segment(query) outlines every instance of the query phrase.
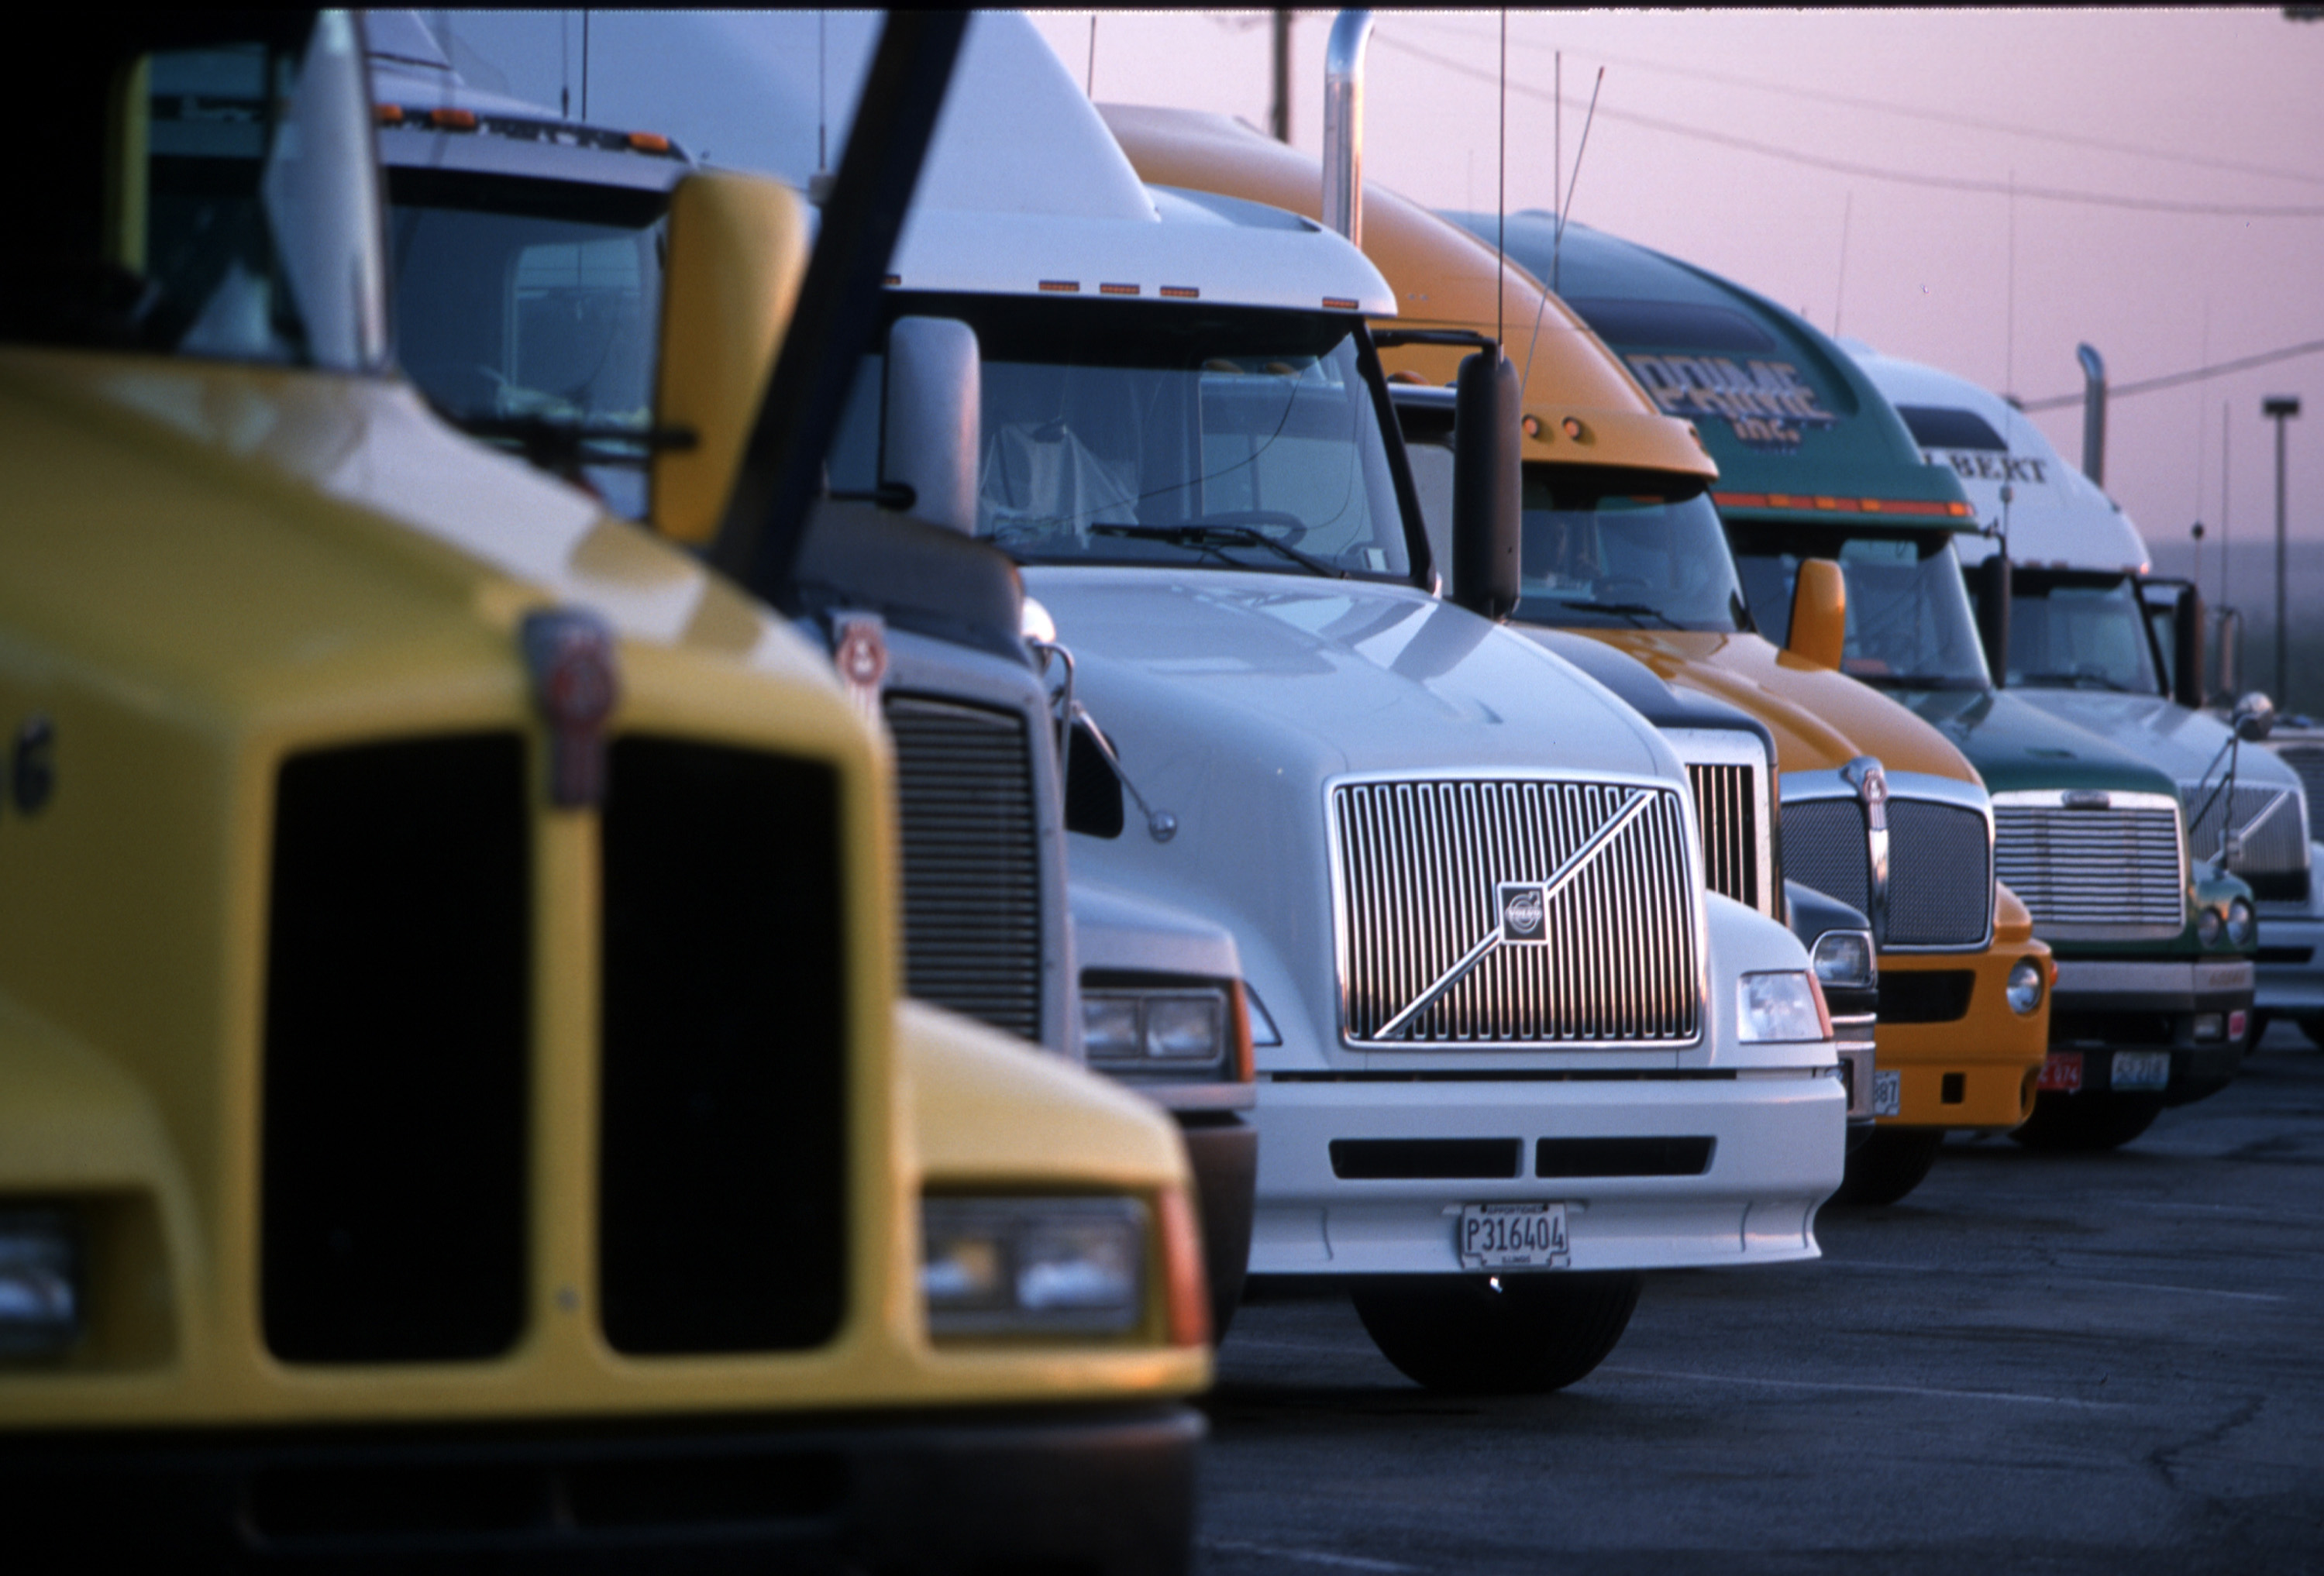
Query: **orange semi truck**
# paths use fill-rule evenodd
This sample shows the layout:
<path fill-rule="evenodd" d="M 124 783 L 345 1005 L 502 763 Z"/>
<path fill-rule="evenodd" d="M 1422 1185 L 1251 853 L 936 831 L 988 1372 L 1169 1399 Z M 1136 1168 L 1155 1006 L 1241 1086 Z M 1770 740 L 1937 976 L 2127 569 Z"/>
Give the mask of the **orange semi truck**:
<path fill-rule="evenodd" d="M 1586 325 L 1521 266 L 1498 263 L 1490 244 L 1376 187 L 1363 192 L 1360 244 L 1396 291 L 1400 316 L 1383 325 L 1383 366 L 1420 397 L 1406 408 L 1414 474 L 1433 521 L 1449 514 L 1452 465 L 1429 462 L 1428 429 L 1448 442 L 1450 401 L 1436 394 L 1467 349 L 1413 335 L 1500 336 L 1523 375 L 1525 546 L 1515 623 L 1550 643 L 1577 634 L 1625 651 L 1676 688 L 1723 700 L 1760 721 L 1775 741 L 1783 836 L 1769 838 L 1767 862 L 1869 915 L 1877 945 L 1877 1132 L 1850 1155 L 1843 1201 L 1894 1203 L 1923 1180 L 1947 1130 L 2009 1130 L 2026 1119 L 2046 1050 L 2052 963 L 2023 904 L 1995 879 L 1991 802 L 1975 769 L 1934 725 L 1837 669 L 1837 651 L 1816 649 L 1806 620 L 1781 649 L 1752 629 L 1708 489 L 1718 470 L 1690 424 L 1665 416 Z M 1323 163 L 1223 116 L 1142 106 L 1102 106 L 1102 112 L 1144 180 L 1322 213 Z M 1716 836 L 1717 804 L 1704 803 L 1705 838 Z"/>

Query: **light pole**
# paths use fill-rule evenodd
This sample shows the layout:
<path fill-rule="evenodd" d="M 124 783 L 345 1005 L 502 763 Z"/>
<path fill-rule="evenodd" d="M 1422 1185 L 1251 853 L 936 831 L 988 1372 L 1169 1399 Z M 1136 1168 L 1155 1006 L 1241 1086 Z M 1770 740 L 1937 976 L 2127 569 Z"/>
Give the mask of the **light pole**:
<path fill-rule="evenodd" d="M 2279 709 L 2289 710 L 2288 678 L 2289 642 L 2286 613 L 2287 535 L 2286 475 L 2286 421 L 2301 415 L 2301 400 L 2296 396 L 2272 396 L 2263 399 L 2263 415 L 2276 422 L 2275 463 L 2275 701 Z"/>

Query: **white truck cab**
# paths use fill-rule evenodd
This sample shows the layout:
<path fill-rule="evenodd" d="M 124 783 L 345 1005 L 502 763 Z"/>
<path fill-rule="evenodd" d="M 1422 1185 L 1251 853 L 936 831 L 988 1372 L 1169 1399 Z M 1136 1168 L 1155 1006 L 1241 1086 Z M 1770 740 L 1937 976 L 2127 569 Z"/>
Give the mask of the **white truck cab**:
<path fill-rule="evenodd" d="M 1365 318 L 1395 310 L 1378 271 L 1342 238 L 1277 208 L 1140 184 L 1074 83 L 1020 16 L 980 15 L 888 279 L 890 323 L 931 318 L 973 330 L 978 423 L 956 440 L 978 538 L 1009 552 L 1069 659 L 1074 695 L 1102 722 L 1108 770 L 1093 797 L 1126 795 L 1129 813 L 1078 815 L 1091 751 L 1076 751 L 1067 797 L 1074 874 L 1225 925 L 1250 990 L 1260 1152 L 1252 1272 L 1344 1282 L 1385 1354 L 1422 1383 L 1467 1389 L 1553 1389 L 1587 1374 L 1619 1338 L 1645 1269 L 1813 1258 L 1815 1211 L 1841 1178 L 1846 1101 L 1828 1016 L 1801 944 L 1775 923 L 1705 889 L 1688 779 L 1658 731 L 1589 677 L 1473 611 L 1436 599 L 1432 558 Z M 893 358 L 868 355 L 831 459 L 834 493 L 879 496 L 902 448 L 922 456 L 940 435 L 900 429 Z M 1044 159 L 1017 158 L 1028 121 L 1047 127 Z M 696 124 L 692 139 L 736 150 L 748 140 Z M 735 32 L 804 24 L 757 17 L 724 19 Z M 1013 182 L 979 173 L 979 157 L 1010 165 Z"/>

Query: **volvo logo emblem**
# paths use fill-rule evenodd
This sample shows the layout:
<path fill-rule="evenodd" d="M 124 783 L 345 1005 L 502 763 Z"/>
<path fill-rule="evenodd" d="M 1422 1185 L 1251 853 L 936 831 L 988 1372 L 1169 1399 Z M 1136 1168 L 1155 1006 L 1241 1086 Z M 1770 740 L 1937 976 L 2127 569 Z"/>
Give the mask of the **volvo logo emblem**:
<path fill-rule="evenodd" d="M 1499 883 L 1497 893 L 1501 923 L 1501 939 L 1506 943 L 1538 943 L 1545 939 L 1545 893 L 1540 883 Z"/>

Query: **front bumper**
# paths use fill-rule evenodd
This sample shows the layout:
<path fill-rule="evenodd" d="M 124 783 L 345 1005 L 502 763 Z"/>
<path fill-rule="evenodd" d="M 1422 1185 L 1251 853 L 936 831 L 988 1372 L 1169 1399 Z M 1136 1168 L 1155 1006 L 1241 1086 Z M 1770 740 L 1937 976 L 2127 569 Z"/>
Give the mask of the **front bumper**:
<path fill-rule="evenodd" d="M 2050 1061 L 2042 1079 L 2045 1096 L 2137 1092 L 2160 1096 L 2165 1104 L 2182 1104 L 2215 1092 L 2233 1078 L 2247 1049 L 2256 972 L 2251 961 L 2115 960 L 2061 958 L 2054 997 Z M 2138 1064 L 2126 1061 L 2117 1074 L 2117 1056 L 2169 1055 L 2169 1081 L 2159 1088 L 2144 1079 L 2135 1091 L 2127 1087 L 2128 1070 Z"/>
<path fill-rule="evenodd" d="M 1877 1031 L 1880 1123 L 1885 1126 L 1997 1130 L 2015 1129 L 2031 1113 L 2034 1088 L 2051 1039 L 2052 1000 L 2023 1017 L 2011 1010 L 2006 999 L 2007 976 L 2019 959 L 2043 956 L 2039 945 L 1998 943 L 1979 954 L 1881 954 L 1881 1009 Z"/>
<path fill-rule="evenodd" d="M 1298 1276 L 1462 1273 L 1454 1236 L 1462 1204 L 1535 1201 L 1565 1203 L 1572 1270 L 1612 1270 L 1779 1262 L 1816 1258 L 1815 1210 L 1840 1185 L 1844 1160 L 1847 1094 L 1831 1067 L 1729 1074 L 1460 1081 L 1419 1078 L 1261 1079 L 1259 1200 L 1250 1264 L 1252 1274 Z"/>
<path fill-rule="evenodd" d="M 209 1571 L 356 1563 L 365 1570 L 489 1563 L 493 1570 L 719 1569 L 963 1572 L 1031 1568 L 1163 1575 L 1185 1571 L 1190 1560 L 1200 1414 L 1176 1405 L 1124 1409 L 1065 1408 L 771 1420 L 763 1416 L 659 1425 L 576 1423 L 540 1428 L 0 1436 L 0 1507 L 13 1572 L 101 1569 L 109 1555 L 143 1556 L 152 1568 Z"/>

